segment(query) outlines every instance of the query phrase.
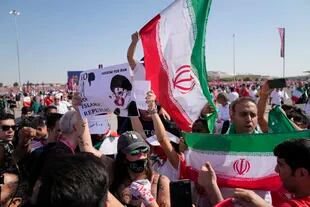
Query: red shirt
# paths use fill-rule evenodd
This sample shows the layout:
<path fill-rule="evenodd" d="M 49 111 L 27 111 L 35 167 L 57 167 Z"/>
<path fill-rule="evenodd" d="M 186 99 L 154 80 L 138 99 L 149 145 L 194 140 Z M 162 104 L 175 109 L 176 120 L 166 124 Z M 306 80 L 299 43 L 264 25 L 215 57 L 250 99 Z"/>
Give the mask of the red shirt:
<path fill-rule="evenodd" d="M 242 88 L 240 91 L 240 96 L 243 97 L 249 97 L 250 96 L 249 91 L 247 88 Z"/>
<path fill-rule="evenodd" d="M 277 206 L 275 207 L 310 207 L 310 196 L 306 196 L 308 197 L 299 198 L 295 198 L 285 201 Z"/>
<path fill-rule="evenodd" d="M 46 97 L 44 100 L 45 105 L 48 106 L 52 104 L 53 102 L 54 101 L 50 98 Z"/>

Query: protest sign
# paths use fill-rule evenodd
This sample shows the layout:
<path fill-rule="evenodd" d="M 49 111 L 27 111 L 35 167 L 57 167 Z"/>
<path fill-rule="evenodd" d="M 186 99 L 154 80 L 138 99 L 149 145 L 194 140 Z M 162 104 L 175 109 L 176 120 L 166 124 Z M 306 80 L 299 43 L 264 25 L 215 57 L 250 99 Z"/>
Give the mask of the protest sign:
<path fill-rule="evenodd" d="M 143 110 L 147 110 L 148 108 L 146 101 L 146 96 L 147 92 L 151 90 L 151 86 L 150 81 L 135 81 L 133 82 L 134 88 L 134 92 L 138 108 Z"/>
<path fill-rule="evenodd" d="M 76 91 L 78 86 L 79 80 L 79 75 L 83 72 L 81 71 L 67 71 L 67 86 L 68 90 L 72 91 Z"/>
<path fill-rule="evenodd" d="M 90 134 L 103 134 L 107 132 L 110 128 L 109 119 L 110 115 L 98 115 L 96 116 L 89 116 L 87 117 L 89 129 L 90 130 Z"/>
<path fill-rule="evenodd" d="M 82 102 L 82 113 L 86 116 L 98 115 L 98 114 L 114 112 L 117 115 L 126 117 L 129 116 L 138 116 L 138 112 L 133 91 L 130 74 L 130 68 L 128 64 L 118 64 L 120 65 L 109 66 L 102 69 L 97 69 L 85 71 L 80 75 L 80 82 L 79 86 L 81 95 L 86 101 Z"/>

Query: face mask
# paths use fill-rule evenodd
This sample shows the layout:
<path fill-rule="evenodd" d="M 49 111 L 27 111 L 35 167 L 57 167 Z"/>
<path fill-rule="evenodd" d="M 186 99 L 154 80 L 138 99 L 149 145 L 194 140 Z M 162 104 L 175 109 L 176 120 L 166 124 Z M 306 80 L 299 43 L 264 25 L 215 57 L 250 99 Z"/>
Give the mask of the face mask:
<path fill-rule="evenodd" d="M 142 159 L 140 160 L 132 161 L 128 161 L 129 163 L 129 168 L 132 172 L 137 173 L 141 173 L 146 169 L 147 163 L 147 159 Z"/>

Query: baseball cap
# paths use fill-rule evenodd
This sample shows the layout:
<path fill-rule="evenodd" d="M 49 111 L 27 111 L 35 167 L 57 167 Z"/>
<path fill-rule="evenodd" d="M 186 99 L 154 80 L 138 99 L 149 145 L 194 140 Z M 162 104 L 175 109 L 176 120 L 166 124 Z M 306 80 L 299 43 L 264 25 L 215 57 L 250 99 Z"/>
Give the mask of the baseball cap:
<path fill-rule="evenodd" d="M 157 139 L 157 137 L 158 136 L 154 135 L 146 139 L 146 140 L 150 145 L 155 146 L 160 146 L 160 144 Z M 166 131 L 166 133 L 170 141 L 174 143 L 179 144 L 180 140 L 179 138 L 171 133 Z"/>
<path fill-rule="evenodd" d="M 129 153 L 133 150 L 143 147 L 145 147 L 149 148 L 148 144 L 146 143 L 140 134 L 134 131 L 128 131 L 124 133 L 119 137 L 117 145 L 117 151 L 120 152 L 125 153 L 125 154 Z"/>

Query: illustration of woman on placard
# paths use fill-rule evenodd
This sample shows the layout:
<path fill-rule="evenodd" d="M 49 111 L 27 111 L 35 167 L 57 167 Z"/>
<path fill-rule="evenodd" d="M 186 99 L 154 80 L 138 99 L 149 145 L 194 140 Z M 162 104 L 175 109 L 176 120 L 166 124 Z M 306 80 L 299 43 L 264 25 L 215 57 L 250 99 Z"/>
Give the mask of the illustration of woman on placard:
<path fill-rule="evenodd" d="M 121 116 L 126 116 L 124 117 L 131 116 L 137 116 L 139 115 L 138 110 L 136 104 L 136 102 L 132 100 L 132 93 L 131 95 L 132 89 L 132 85 L 129 80 L 125 76 L 121 75 L 115 75 L 111 80 L 110 88 L 112 92 L 112 96 L 108 96 L 112 99 L 113 99 L 113 103 L 115 104 L 116 108 L 114 111 L 115 114 Z"/>

